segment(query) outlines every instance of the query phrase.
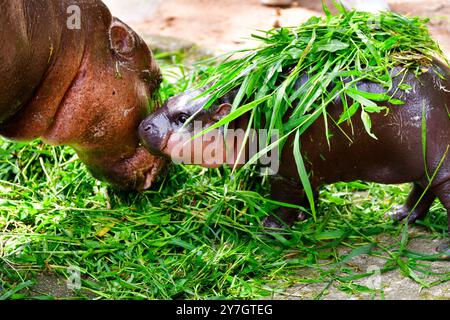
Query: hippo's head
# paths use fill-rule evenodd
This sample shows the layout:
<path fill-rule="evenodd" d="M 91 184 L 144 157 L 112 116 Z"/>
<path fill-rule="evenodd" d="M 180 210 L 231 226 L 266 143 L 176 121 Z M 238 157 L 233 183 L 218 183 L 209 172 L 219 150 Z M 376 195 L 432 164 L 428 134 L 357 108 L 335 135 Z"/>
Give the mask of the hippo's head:
<path fill-rule="evenodd" d="M 106 54 L 106 58 L 99 53 L 92 56 L 93 64 L 98 67 L 90 73 L 91 79 L 85 78 L 85 86 L 92 91 L 91 104 L 86 117 L 88 130 L 83 130 L 79 138 L 83 143 L 76 142 L 74 146 L 82 160 L 87 164 L 94 176 L 122 188 L 145 189 L 149 188 L 163 165 L 163 160 L 153 156 L 140 146 L 137 129 L 140 122 L 148 113 L 159 107 L 158 89 L 162 79 L 159 68 L 146 44 L 137 34 L 121 21 L 114 19 L 110 27 L 107 40 L 110 49 Z"/>
<path fill-rule="evenodd" d="M 200 89 L 183 93 L 168 100 L 163 107 L 147 117 L 140 125 L 139 132 L 143 145 L 153 154 L 166 156 L 179 163 L 200 165 L 210 168 L 215 168 L 223 164 L 234 165 L 237 161 L 237 156 L 243 141 L 244 130 L 236 128 L 236 122 L 231 123 L 224 139 L 224 127 L 219 127 L 204 135 L 193 138 L 205 129 L 213 125 L 228 115 L 231 110 L 231 95 L 220 98 L 208 109 L 203 108 L 209 99 L 209 95 L 200 96 L 205 89 Z M 240 159 L 244 159 L 244 153 Z"/>
<path fill-rule="evenodd" d="M 54 143 L 71 145 L 77 152 L 81 160 L 87 165 L 94 177 L 108 182 L 121 188 L 142 190 L 150 186 L 163 164 L 162 159 L 154 157 L 139 145 L 138 132 L 137 128 L 140 122 L 149 112 L 158 107 L 158 99 L 157 94 L 161 80 L 161 74 L 156 62 L 144 41 L 129 27 L 117 19 L 113 19 L 104 33 L 96 33 L 91 36 L 95 39 L 87 39 L 89 44 L 80 65 L 79 72 L 66 96 L 66 101 L 60 109 L 54 124 L 45 137 Z"/>
<path fill-rule="evenodd" d="M 148 188 L 163 165 L 163 160 L 148 153 L 139 143 L 138 125 L 147 114 L 158 107 L 158 91 L 161 80 L 160 70 L 150 50 L 141 38 L 129 27 L 118 19 L 112 17 L 106 6 L 99 1 L 80 2 L 82 20 L 79 29 L 67 29 L 66 24 L 67 16 L 65 10 L 61 15 L 61 21 L 49 20 L 56 25 L 47 28 L 62 28 L 57 37 L 45 36 L 31 43 L 36 51 L 41 47 L 44 55 L 43 60 L 49 66 L 47 71 L 30 102 L 4 124 L 0 133 L 14 140 L 28 140 L 41 137 L 48 143 L 56 145 L 68 145 L 73 147 L 95 177 L 110 183 L 121 188 L 142 190 Z"/>

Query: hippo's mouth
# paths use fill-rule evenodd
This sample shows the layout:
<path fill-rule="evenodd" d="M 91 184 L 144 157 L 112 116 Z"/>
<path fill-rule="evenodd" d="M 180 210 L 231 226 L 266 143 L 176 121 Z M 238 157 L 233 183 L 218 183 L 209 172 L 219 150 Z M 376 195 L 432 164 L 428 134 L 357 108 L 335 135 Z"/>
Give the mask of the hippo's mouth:
<path fill-rule="evenodd" d="M 144 173 L 145 180 L 142 188 L 144 190 L 150 189 L 150 188 L 153 184 L 160 170 L 157 165 L 153 165 L 151 168 Z"/>
<path fill-rule="evenodd" d="M 166 134 L 166 135 L 162 140 L 160 146 L 160 148 L 162 155 L 169 156 L 170 158 L 170 150 L 168 150 L 168 142 L 170 139 L 173 133 L 172 131 L 171 131 Z"/>
<path fill-rule="evenodd" d="M 142 187 L 142 190 L 146 190 L 150 188 L 153 184 L 158 176 L 161 172 L 163 167 L 164 160 L 163 160 L 159 158 L 155 158 L 153 165 L 146 171 L 144 173 L 144 183 Z"/>
<path fill-rule="evenodd" d="M 206 159 L 204 151 L 210 148 L 210 143 L 216 143 L 216 139 L 211 141 L 208 137 L 205 141 L 200 137 L 195 138 L 202 140 L 197 142 L 202 147 L 199 149 L 195 146 L 185 149 L 184 145 L 194 142 L 190 139 L 187 139 L 185 135 L 181 135 L 177 137 L 178 132 L 169 131 L 161 142 L 159 150 L 163 155 L 172 159 L 176 159 L 186 164 L 193 164 L 211 168 L 216 168 L 224 164 L 239 168 L 241 165 L 237 162 L 246 158 L 246 153 L 245 148 L 241 150 L 241 139 L 237 138 L 239 140 L 231 139 L 228 145 L 225 140 L 229 140 L 224 137 L 224 126 L 216 129 L 217 134 L 221 136 L 222 142 L 215 148 L 223 148 L 221 153 L 225 157 L 218 159 L 214 156 L 210 159 L 208 156 Z M 231 131 L 236 129 L 236 124 L 232 121 L 228 127 L 229 131 L 227 135 L 233 136 L 235 135 Z M 197 158 L 202 160 L 199 163 L 195 162 Z M 192 138 L 195 133 L 191 133 L 190 137 Z M 190 154 L 184 154 L 184 152 L 189 152 Z M 175 150 L 177 154 L 173 154 Z M 182 154 L 178 154 L 178 152 L 182 152 Z M 206 156 L 210 153 L 206 152 Z"/>

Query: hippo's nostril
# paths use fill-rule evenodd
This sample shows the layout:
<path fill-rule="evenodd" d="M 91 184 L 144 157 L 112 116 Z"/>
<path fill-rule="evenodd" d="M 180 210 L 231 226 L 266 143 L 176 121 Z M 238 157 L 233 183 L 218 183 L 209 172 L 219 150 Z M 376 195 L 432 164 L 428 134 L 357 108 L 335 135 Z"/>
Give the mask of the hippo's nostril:
<path fill-rule="evenodd" d="M 150 121 L 146 121 L 141 124 L 139 129 L 139 133 L 141 140 L 142 145 L 151 153 L 158 156 L 163 155 L 161 149 L 161 143 L 162 139 L 161 136 L 163 136 L 163 132 L 161 132 L 160 127 L 156 125 Z"/>
<path fill-rule="evenodd" d="M 154 125 L 148 121 L 143 121 L 139 127 L 139 130 L 141 134 L 147 135 L 154 129 Z"/>

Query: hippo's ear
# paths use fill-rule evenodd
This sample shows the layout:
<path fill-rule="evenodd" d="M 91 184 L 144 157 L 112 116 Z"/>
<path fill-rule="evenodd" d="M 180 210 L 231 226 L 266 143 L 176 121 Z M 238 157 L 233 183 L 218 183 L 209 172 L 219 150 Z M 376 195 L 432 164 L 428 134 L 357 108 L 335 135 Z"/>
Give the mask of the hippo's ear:
<path fill-rule="evenodd" d="M 215 121 L 219 121 L 229 114 L 231 111 L 232 105 L 228 103 L 223 103 L 225 104 L 221 104 L 217 109 L 216 112 L 213 113 L 212 117 Z"/>
<path fill-rule="evenodd" d="M 124 56 L 130 55 L 133 51 L 136 45 L 136 40 L 132 31 L 130 28 L 119 20 L 113 22 L 110 28 L 109 36 L 110 38 L 110 45 L 114 52 L 119 55 Z"/>

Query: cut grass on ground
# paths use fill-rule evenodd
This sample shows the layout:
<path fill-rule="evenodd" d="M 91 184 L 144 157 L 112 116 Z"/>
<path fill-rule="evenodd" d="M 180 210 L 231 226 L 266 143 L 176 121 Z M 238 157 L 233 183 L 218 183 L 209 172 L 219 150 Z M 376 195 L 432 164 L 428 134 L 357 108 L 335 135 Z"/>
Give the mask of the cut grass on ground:
<path fill-rule="evenodd" d="M 0 299 L 17 299 L 22 298 L 51 299 L 59 296 L 41 290 L 42 286 L 36 286 L 43 274 L 71 278 L 71 268 L 80 268 L 82 289 L 69 292 L 69 297 L 105 299 L 180 299 L 253 298 L 268 297 L 295 283 L 323 283 L 325 288 L 334 282 L 347 293 L 366 292 L 378 297 L 382 292 L 357 284 L 356 280 L 372 275 L 366 270 L 357 270 L 346 263 L 353 257 L 363 254 L 378 255 L 387 261 L 381 272 L 400 268 L 403 274 L 427 287 L 450 279 L 450 272 L 434 275 L 439 278 L 430 284 L 426 265 L 436 257 L 411 252 L 396 243 L 389 247 L 377 246 L 377 235 L 384 234 L 397 240 L 401 237 L 403 225 L 394 223 L 383 216 L 393 205 L 403 203 L 409 189 L 407 185 L 387 186 L 357 182 L 333 184 L 322 189 L 318 209 L 318 220 L 315 224 L 312 219 L 299 223 L 285 237 L 281 234 L 267 235 L 261 228 L 261 220 L 275 208 L 262 197 L 267 194 L 267 189 L 261 178 L 249 172 L 239 181 L 233 180 L 228 169 L 207 170 L 199 167 L 172 167 L 166 177 L 162 177 L 153 190 L 144 193 L 118 192 L 92 178 L 70 148 L 45 146 L 38 141 L 28 144 L 1 141 L 0 158 Z M 446 239 L 447 219 L 445 211 L 437 201 L 422 223 L 431 237 Z M 174 85 L 165 84 L 163 98 L 185 88 L 187 82 L 183 80 Z M 340 247 L 349 247 L 348 253 L 340 255 Z"/>

